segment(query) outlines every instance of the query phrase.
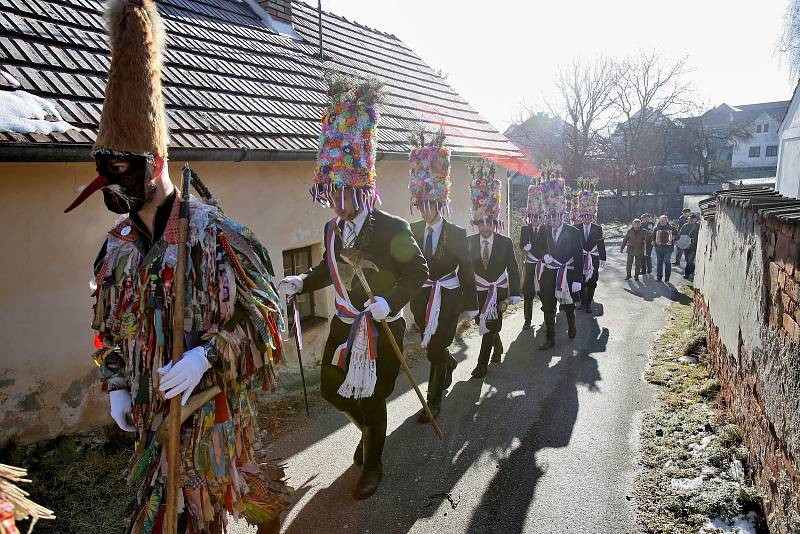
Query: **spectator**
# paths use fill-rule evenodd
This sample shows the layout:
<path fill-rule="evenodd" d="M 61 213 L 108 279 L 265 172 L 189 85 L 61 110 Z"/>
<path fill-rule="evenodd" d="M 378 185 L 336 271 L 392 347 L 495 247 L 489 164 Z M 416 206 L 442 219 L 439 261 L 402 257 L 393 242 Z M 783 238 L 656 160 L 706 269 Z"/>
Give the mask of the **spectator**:
<path fill-rule="evenodd" d="M 687 208 L 684 208 L 680 216 L 675 225 L 676 231 L 674 238 L 677 240 L 681 227 L 687 223 L 691 214 L 691 209 Z M 676 254 L 675 261 L 673 265 L 678 266 L 680 263 L 681 257 L 683 253 L 683 249 L 677 248 Z"/>
<path fill-rule="evenodd" d="M 626 280 L 630 280 L 632 267 L 635 263 L 635 271 L 634 278 L 637 282 L 642 269 L 642 258 L 644 254 L 647 237 L 647 233 L 641 226 L 641 220 L 637 218 L 633 220 L 633 226 L 627 232 L 621 244 L 621 252 L 624 252 L 626 245 L 628 249 L 626 267 Z"/>
<path fill-rule="evenodd" d="M 695 261 L 699 231 L 698 215 L 691 214 L 688 222 L 683 225 L 679 231 L 679 237 L 678 244 L 679 248 L 683 248 L 685 256 L 686 264 L 684 271 L 684 277 L 688 279 L 693 276 L 695 268 Z"/>
<path fill-rule="evenodd" d="M 674 236 L 676 228 L 670 224 L 667 215 L 661 215 L 654 229 L 653 236 L 654 246 L 656 254 L 656 269 L 657 281 L 669 282 L 671 271 L 671 257 L 674 250 Z"/>
<path fill-rule="evenodd" d="M 643 258 L 642 269 L 642 273 L 646 273 L 648 274 L 652 273 L 652 261 L 653 239 L 653 234 L 652 234 L 654 225 L 652 221 L 650 213 L 645 213 L 641 216 L 642 222 L 642 227 L 647 233 L 647 240 L 645 244 L 645 252 Z"/>

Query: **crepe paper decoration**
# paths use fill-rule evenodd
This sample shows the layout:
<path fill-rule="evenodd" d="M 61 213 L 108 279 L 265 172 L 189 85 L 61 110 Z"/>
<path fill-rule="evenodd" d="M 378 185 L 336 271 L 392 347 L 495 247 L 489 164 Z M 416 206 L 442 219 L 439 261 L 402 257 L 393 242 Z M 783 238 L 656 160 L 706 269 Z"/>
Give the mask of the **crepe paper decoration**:
<path fill-rule="evenodd" d="M 409 189 L 412 212 L 414 206 L 423 209 L 429 210 L 433 208 L 450 213 L 450 163 L 451 153 L 449 148 L 444 146 L 445 133 L 442 128 L 428 138 L 428 134 L 425 130 L 423 125 L 413 132 L 410 140 L 413 147 L 409 155 L 410 166 Z"/>

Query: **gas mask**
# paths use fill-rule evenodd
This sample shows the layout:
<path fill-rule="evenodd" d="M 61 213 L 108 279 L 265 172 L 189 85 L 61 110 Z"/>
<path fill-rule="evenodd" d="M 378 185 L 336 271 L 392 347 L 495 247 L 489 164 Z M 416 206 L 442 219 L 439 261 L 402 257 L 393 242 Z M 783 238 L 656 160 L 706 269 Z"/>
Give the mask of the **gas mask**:
<path fill-rule="evenodd" d="M 96 167 L 98 175 L 80 194 L 72 204 L 66 209 L 65 213 L 70 211 L 79 205 L 96 191 L 102 189 L 105 204 L 108 210 L 116 214 L 136 213 L 142 208 L 146 201 L 146 187 L 147 159 L 140 155 L 116 155 L 98 154 L 96 158 Z"/>

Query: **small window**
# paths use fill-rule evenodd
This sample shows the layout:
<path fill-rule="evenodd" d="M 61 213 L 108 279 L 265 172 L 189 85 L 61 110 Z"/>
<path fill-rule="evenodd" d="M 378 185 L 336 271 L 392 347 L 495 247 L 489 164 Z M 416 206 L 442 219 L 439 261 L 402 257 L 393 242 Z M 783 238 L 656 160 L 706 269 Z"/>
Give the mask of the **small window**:
<path fill-rule="evenodd" d="M 310 247 L 290 250 L 283 252 L 283 256 L 284 276 L 299 275 L 308 271 L 312 265 L 311 251 Z M 297 301 L 300 313 L 301 323 L 305 319 L 310 318 L 314 316 L 314 302 L 313 293 L 306 293 L 297 296 Z M 289 311 L 288 323 L 291 327 L 293 323 L 292 311 Z"/>
<path fill-rule="evenodd" d="M 763 132 L 765 133 L 769 132 L 769 124 L 764 124 L 763 127 Z"/>
<path fill-rule="evenodd" d="M 766 147 L 766 157 L 776 157 L 778 154 L 778 145 L 770 145 Z"/>
<path fill-rule="evenodd" d="M 754 158 L 760 157 L 760 146 L 753 146 L 749 147 L 749 157 Z"/>
<path fill-rule="evenodd" d="M 761 133 L 762 131 L 762 127 L 759 123 L 759 125 L 757 125 L 756 131 L 757 133 Z"/>

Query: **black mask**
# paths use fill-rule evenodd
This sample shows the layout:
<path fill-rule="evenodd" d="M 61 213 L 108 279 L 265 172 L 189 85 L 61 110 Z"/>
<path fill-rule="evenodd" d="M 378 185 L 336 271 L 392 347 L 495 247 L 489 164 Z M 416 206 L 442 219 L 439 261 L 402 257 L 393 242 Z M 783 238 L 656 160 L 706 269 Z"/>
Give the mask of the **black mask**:
<path fill-rule="evenodd" d="M 102 188 L 105 206 L 111 211 L 118 214 L 135 213 L 141 209 L 146 201 L 145 196 L 146 192 L 145 187 L 147 160 L 143 155 L 114 155 L 100 154 L 95 157 L 98 176 L 81 193 L 78 197 L 64 212 L 71 211 L 97 190 Z"/>

